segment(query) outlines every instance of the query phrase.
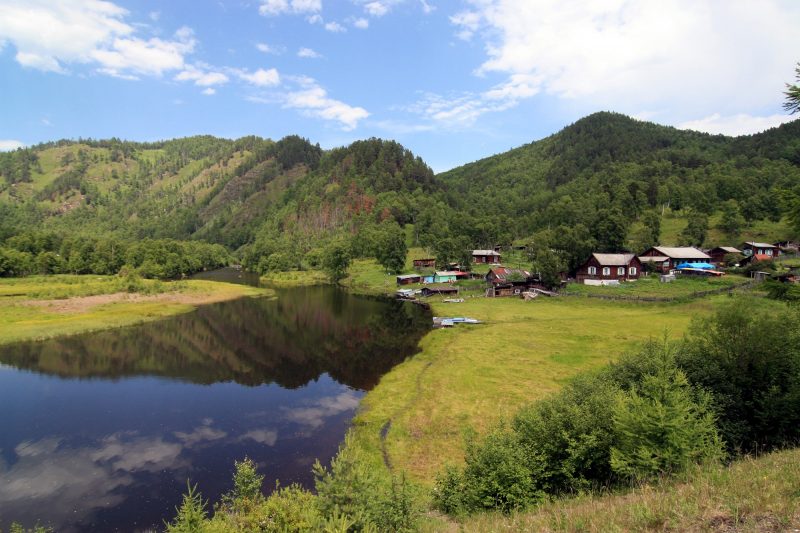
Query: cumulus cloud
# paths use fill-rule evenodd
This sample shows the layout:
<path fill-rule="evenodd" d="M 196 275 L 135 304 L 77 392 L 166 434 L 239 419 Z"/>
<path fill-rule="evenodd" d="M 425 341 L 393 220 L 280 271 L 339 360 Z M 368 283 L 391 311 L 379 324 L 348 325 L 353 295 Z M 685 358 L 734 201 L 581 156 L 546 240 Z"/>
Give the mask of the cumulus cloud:
<path fill-rule="evenodd" d="M 450 18 L 459 38 L 468 39 L 478 35 L 484 40 L 488 58 L 476 69 L 479 75 L 501 74 L 509 76 L 509 90 L 521 98 L 543 92 L 562 98 L 636 114 L 644 109 L 665 109 L 674 116 L 678 109 L 685 117 L 717 110 L 724 116 L 773 105 L 781 99 L 780 91 L 800 48 L 800 3 L 776 0 L 719 2 L 714 0 L 665 0 L 661 2 L 643 2 L 563 0 L 473 0 L 470 8 Z M 514 77 L 527 76 L 524 86 L 515 82 Z"/>
<path fill-rule="evenodd" d="M 283 53 L 285 50 L 281 47 L 272 46 L 265 43 L 257 43 L 256 48 L 261 52 L 269 54 L 275 54 L 277 55 Z"/>
<path fill-rule="evenodd" d="M 353 26 L 359 29 L 366 29 L 369 27 L 369 23 L 368 19 L 364 18 L 357 18 L 357 19 L 353 21 Z"/>
<path fill-rule="evenodd" d="M 201 94 L 208 96 L 212 96 L 216 94 L 216 89 L 215 89 L 211 87 L 207 87 L 201 91 Z"/>
<path fill-rule="evenodd" d="M 755 116 L 743 113 L 729 116 L 724 116 L 717 113 L 700 119 L 687 121 L 678 124 L 677 127 L 681 129 L 687 129 L 715 134 L 721 134 L 731 136 L 748 135 L 766 130 L 794 120 L 796 117 L 778 114 L 766 116 Z"/>
<path fill-rule="evenodd" d="M 193 81 L 197 86 L 208 87 L 227 83 L 229 79 L 227 75 L 221 72 L 208 69 L 205 65 L 196 66 L 194 65 L 188 65 L 186 68 L 177 74 L 174 79 L 177 81 Z"/>
<path fill-rule="evenodd" d="M 386 14 L 389 10 L 389 5 L 385 2 L 379 1 L 377 0 L 369 2 L 364 5 L 364 10 L 370 15 L 376 17 L 381 17 Z"/>
<path fill-rule="evenodd" d="M 316 13 L 322 10 L 322 5 L 321 0 L 262 0 L 261 4 L 259 7 L 259 13 L 264 16 L 275 16 L 283 14 L 303 14 Z"/>
<path fill-rule="evenodd" d="M 321 54 L 310 48 L 305 47 L 301 47 L 297 52 L 297 56 L 301 58 L 318 58 L 322 57 Z"/>
<path fill-rule="evenodd" d="M 339 33 L 346 32 L 346 28 L 337 22 L 333 21 L 328 23 L 323 26 L 327 31 L 335 33 Z"/>
<path fill-rule="evenodd" d="M 0 152 L 16 150 L 16 149 L 21 148 L 25 146 L 22 142 L 18 140 L 8 139 L 4 140 L 0 139 Z"/>
<path fill-rule="evenodd" d="M 10 42 L 16 49 L 15 60 L 23 66 L 45 71 L 65 73 L 69 64 L 88 64 L 96 66 L 98 71 L 114 76 L 132 78 L 141 75 L 161 76 L 164 72 L 183 68 L 185 56 L 194 50 L 196 42 L 190 28 L 180 28 L 170 39 L 146 38 L 137 35 L 134 26 L 125 21 L 129 11 L 110 2 L 97 0 L 85 2 L 80 0 L 6 0 L 0 4 L 0 41 Z"/>
<path fill-rule="evenodd" d="M 255 86 L 262 87 L 275 86 L 280 83 L 280 76 L 278 72 L 274 67 L 267 70 L 260 68 L 259 69 L 251 73 L 243 71 L 239 73 L 240 78 L 249 83 Z"/>

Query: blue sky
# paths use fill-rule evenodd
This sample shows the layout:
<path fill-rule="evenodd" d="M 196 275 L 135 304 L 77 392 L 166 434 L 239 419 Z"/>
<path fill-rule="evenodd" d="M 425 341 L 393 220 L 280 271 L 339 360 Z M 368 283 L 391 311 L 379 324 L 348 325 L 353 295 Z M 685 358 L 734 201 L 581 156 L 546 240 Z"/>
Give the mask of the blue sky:
<path fill-rule="evenodd" d="M 618 0 L 256 0 L 245 1 L 49 0 L 0 0 L 0 150 L 66 137 L 120 138 L 146 141 L 205 133 L 232 138 L 252 134 L 275 139 L 297 133 L 328 148 L 373 136 L 398 140 L 440 171 L 545 137 L 593 111 L 612 110 L 664 124 L 726 134 L 754 133 L 792 119 L 781 111 L 784 83 L 791 81 L 800 55 L 800 3 L 795 0 L 668 0 L 653 2 Z"/>

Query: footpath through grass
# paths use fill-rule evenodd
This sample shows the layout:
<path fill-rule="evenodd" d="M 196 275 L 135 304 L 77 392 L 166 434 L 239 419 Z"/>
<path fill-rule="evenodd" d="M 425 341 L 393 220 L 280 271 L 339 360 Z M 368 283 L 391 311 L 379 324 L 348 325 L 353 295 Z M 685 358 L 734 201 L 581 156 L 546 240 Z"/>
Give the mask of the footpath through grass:
<path fill-rule="evenodd" d="M 405 471 L 412 480 L 431 487 L 437 473 L 448 463 L 460 463 L 463 459 L 464 430 L 484 432 L 502 419 L 511 417 L 520 407 L 560 388 L 564 382 L 579 372 L 604 365 L 648 338 L 667 336 L 675 339 L 684 333 L 693 315 L 708 312 L 724 296 L 679 304 L 644 304 L 573 298 L 541 298 L 528 302 L 515 298 L 471 298 L 460 304 L 442 303 L 440 299 L 432 303 L 433 314 L 439 316 L 466 316 L 483 320 L 480 325 L 459 325 L 451 329 L 434 330 L 422 339 L 420 353 L 394 368 L 362 401 L 362 408 L 354 420 L 355 443 L 366 451 L 378 467 L 385 453 L 396 472 Z M 386 434 L 382 448 L 381 432 Z"/>
<path fill-rule="evenodd" d="M 5 279 L 0 279 L 0 344 L 71 334 L 123 326 L 188 312 L 203 304 L 224 301 L 246 296 L 263 296 L 273 294 L 270 290 L 240 285 L 199 280 L 168 282 L 138 279 L 132 282 L 121 277 L 89 275 L 84 276 L 60 275 Z"/>

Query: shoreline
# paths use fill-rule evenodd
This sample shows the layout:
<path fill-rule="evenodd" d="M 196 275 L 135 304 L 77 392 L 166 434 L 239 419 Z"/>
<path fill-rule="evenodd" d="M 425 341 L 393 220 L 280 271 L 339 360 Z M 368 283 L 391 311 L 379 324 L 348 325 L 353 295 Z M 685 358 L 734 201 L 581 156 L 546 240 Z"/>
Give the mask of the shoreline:
<path fill-rule="evenodd" d="M 88 275 L 21 278 L 0 282 L 0 345 L 42 340 L 54 337 L 74 335 L 134 325 L 191 312 L 201 306 L 248 297 L 276 297 L 273 290 L 228 283 L 202 280 L 187 280 L 175 282 L 150 282 L 145 284 L 145 292 L 122 292 L 109 285 L 114 281 L 113 277 Z M 85 286 L 87 294 L 79 293 Z"/>

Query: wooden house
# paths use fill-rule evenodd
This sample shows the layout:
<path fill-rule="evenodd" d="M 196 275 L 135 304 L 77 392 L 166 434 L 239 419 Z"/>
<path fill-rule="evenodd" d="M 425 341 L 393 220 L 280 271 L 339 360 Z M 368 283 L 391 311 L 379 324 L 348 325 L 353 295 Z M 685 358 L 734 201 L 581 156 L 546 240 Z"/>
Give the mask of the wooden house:
<path fill-rule="evenodd" d="M 438 271 L 434 273 L 433 282 L 436 283 L 452 283 L 459 279 L 459 274 L 463 274 L 459 271 Z"/>
<path fill-rule="evenodd" d="M 531 273 L 525 270 L 508 268 L 508 267 L 499 266 L 491 268 L 485 276 L 486 281 L 494 284 L 511 282 L 515 281 L 520 282 L 527 282 L 531 277 Z"/>
<path fill-rule="evenodd" d="M 605 281 L 609 280 L 626 281 L 638 279 L 641 275 L 642 265 L 640 261 L 634 254 L 626 253 L 608 254 L 610 253 L 593 253 L 589 259 L 579 268 L 576 274 L 576 280 L 581 283 L 585 283 L 586 280 L 596 280 Z"/>
<path fill-rule="evenodd" d="M 694 247 L 671 247 L 657 246 L 649 249 L 639 256 L 638 258 L 642 264 L 651 264 L 655 270 L 664 273 L 668 273 L 680 264 L 696 262 L 708 262 L 712 259 L 708 254 Z"/>
<path fill-rule="evenodd" d="M 800 243 L 793 241 L 790 240 L 786 241 L 780 241 L 772 244 L 782 253 L 789 254 L 796 254 L 800 253 Z"/>
<path fill-rule="evenodd" d="M 433 284 L 425 286 L 421 290 L 421 294 L 426 297 L 434 295 L 451 295 L 458 294 L 458 287 L 448 284 Z"/>
<path fill-rule="evenodd" d="M 501 254 L 493 250 L 473 250 L 472 257 L 473 263 L 482 264 L 495 264 L 500 263 L 501 259 Z"/>
<path fill-rule="evenodd" d="M 510 296 L 519 296 L 528 289 L 533 286 L 540 287 L 538 280 L 534 279 L 531 273 L 525 270 L 499 266 L 491 268 L 484 278 L 489 284 L 487 291 L 487 296 L 493 297 Z"/>
<path fill-rule="evenodd" d="M 723 264 L 725 256 L 732 254 L 742 254 L 742 251 L 734 247 L 719 246 L 712 249 L 707 252 L 707 253 L 711 258 L 710 262 L 716 266 Z"/>
<path fill-rule="evenodd" d="M 762 261 L 769 261 L 775 259 L 780 253 L 779 248 L 774 245 L 769 243 L 753 242 L 745 242 L 742 247 L 742 252 L 745 257 L 743 264 L 748 263 Z"/>
<path fill-rule="evenodd" d="M 435 258 L 421 258 L 419 259 L 413 259 L 413 267 L 418 269 L 425 268 L 435 268 Z"/>
<path fill-rule="evenodd" d="M 400 275 L 396 276 L 396 281 L 398 285 L 405 285 L 415 283 L 420 283 L 422 279 L 421 275 L 415 274 L 410 274 L 408 275 Z"/>

